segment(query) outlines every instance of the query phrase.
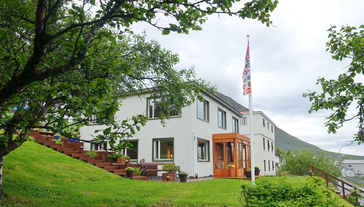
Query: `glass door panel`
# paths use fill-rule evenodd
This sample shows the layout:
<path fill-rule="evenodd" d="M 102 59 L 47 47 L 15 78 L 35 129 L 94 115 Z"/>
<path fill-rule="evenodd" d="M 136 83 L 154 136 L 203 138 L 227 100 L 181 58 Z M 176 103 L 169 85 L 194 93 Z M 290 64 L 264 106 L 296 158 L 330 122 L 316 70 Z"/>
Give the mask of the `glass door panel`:
<path fill-rule="evenodd" d="M 225 165 L 224 164 L 224 143 L 215 143 L 215 169 L 224 169 Z"/>

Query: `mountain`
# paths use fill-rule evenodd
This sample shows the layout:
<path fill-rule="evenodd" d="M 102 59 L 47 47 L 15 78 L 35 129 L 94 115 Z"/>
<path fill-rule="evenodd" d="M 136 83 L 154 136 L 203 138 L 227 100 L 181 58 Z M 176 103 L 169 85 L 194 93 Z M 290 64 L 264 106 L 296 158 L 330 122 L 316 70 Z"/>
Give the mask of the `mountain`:
<path fill-rule="evenodd" d="M 282 129 L 276 126 L 275 135 L 276 154 L 277 153 L 281 154 L 285 154 L 289 151 L 291 152 L 302 149 L 305 149 L 314 153 L 319 150 L 323 150 L 318 147 L 312 144 L 303 141 L 298 138 L 291 135 L 286 132 Z M 216 92 L 216 96 L 234 108 L 239 111 L 248 111 L 249 109 L 238 103 L 236 101 L 229 97 L 225 95 L 218 92 Z M 364 160 L 364 156 L 351 155 L 347 154 L 341 154 L 341 157 L 346 159 L 360 160 Z M 339 154 L 335 152 L 332 152 L 324 150 L 327 156 L 333 157 L 335 158 L 339 158 Z"/>

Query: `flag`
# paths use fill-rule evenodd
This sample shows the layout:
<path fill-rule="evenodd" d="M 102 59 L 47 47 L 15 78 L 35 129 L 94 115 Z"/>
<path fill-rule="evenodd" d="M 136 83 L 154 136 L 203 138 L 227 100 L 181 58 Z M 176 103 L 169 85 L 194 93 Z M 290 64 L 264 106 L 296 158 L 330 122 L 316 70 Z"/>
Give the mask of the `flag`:
<path fill-rule="evenodd" d="M 245 65 L 242 78 L 243 80 L 243 95 L 246 95 L 251 93 L 251 79 L 250 64 L 249 47 L 249 39 L 248 41 L 247 50 L 245 60 Z"/>

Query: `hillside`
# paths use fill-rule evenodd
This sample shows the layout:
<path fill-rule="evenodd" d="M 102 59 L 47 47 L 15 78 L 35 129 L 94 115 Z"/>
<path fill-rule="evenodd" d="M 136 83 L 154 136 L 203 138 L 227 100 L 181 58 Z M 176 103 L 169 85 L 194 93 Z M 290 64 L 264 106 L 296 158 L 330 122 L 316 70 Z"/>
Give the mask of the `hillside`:
<path fill-rule="evenodd" d="M 288 151 L 293 151 L 302 149 L 306 149 L 314 153 L 318 150 L 322 150 L 320 148 L 312 144 L 303 141 L 298 138 L 293 136 L 276 126 L 275 135 L 276 148 L 278 151 L 278 153 L 284 154 Z M 229 97 L 225 95 L 218 92 L 217 91 L 215 95 L 225 102 L 230 105 L 234 108 L 239 111 L 248 111 L 249 109 L 236 102 L 236 101 Z M 341 157 L 350 159 L 363 160 L 364 160 L 364 156 L 360 156 L 352 155 L 344 154 L 346 155 L 341 154 Z M 326 151 L 324 150 L 327 156 L 337 158 L 339 157 L 338 153 L 334 152 Z"/>

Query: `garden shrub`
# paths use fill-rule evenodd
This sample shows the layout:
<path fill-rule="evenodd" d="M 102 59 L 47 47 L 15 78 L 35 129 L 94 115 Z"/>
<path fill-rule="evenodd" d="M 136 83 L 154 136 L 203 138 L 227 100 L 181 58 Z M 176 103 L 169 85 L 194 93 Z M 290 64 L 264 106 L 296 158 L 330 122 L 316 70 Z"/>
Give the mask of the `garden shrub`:
<path fill-rule="evenodd" d="M 280 206 L 300 206 L 304 207 L 309 206 L 335 206 L 336 204 L 337 198 L 333 197 L 331 191 L 325 187 L 325 183 L 322 178 L 316 177 L 308 177 L 302 178 L 302 182 L 292 182 L 284 176 L 278 178 L 278 182 L 271 179 L 262 177 L 256 181 L 256 185 L 252 186 L 251 184 L 242 184 L 242 200 L 243 206 L 251 207 L 256 206 L 262 207 L 269 206 L 275 207 Z"/>

